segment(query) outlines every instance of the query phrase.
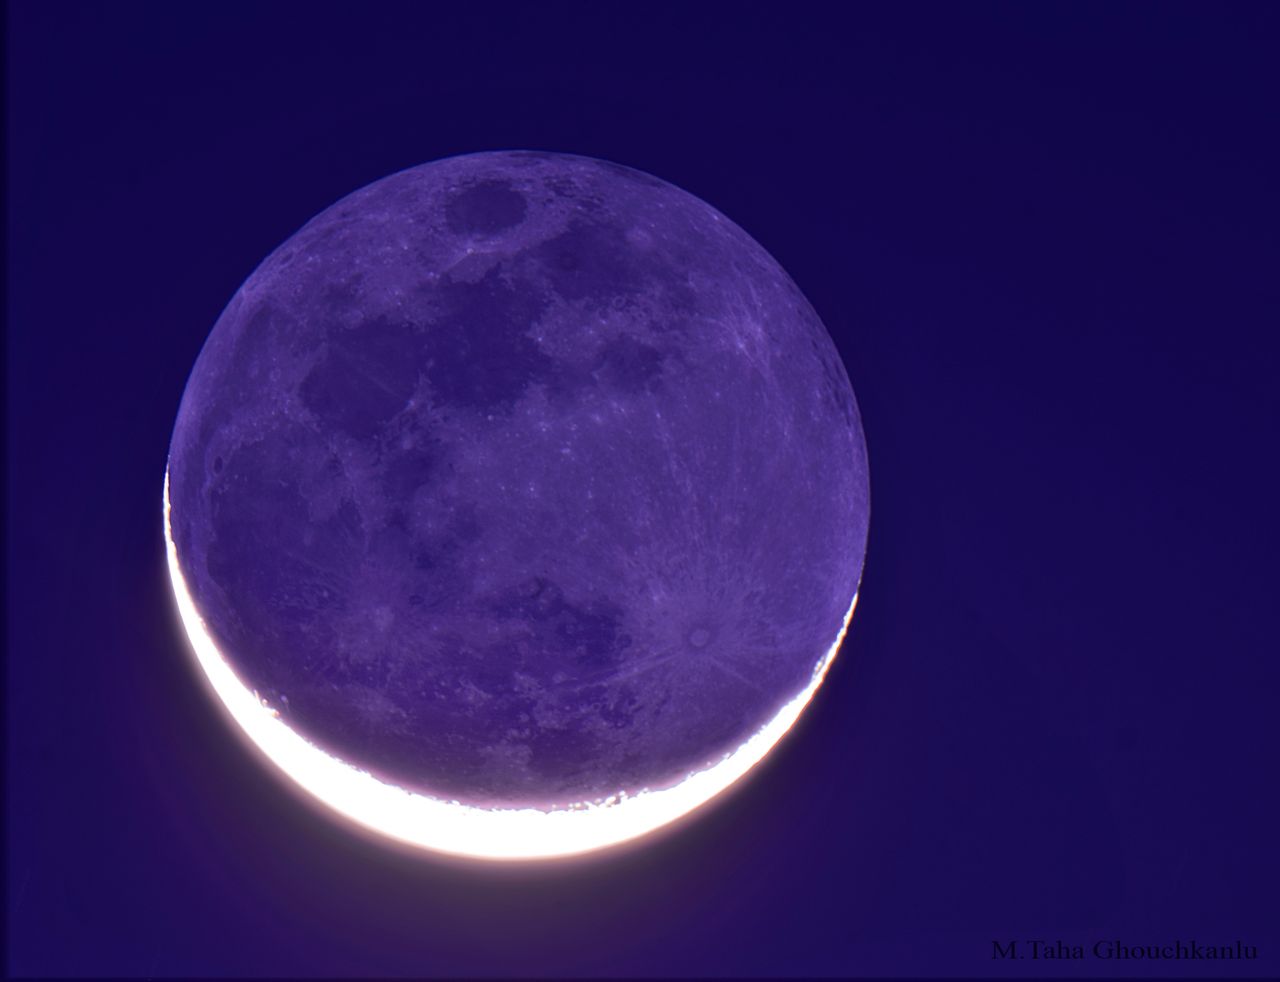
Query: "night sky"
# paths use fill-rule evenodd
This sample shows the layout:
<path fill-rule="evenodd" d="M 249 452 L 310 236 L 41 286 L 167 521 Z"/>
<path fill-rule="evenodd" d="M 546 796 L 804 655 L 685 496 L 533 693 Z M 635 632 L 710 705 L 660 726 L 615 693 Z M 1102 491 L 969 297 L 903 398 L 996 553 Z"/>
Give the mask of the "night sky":
<path fill-rule="evenodd" d="M 7 10 L 7 970 L 14 975 L 486 975 L 1277 975 L 1280 971 L 1276 766 L 1280 308 L 1279 8 L 1269 4 L 763 5 L 741 4 L 74 4 L 25 1 Z M 218 313 L 259 261 L 312 216 L 348 192 L 407 166 L 467 151 L 535 148 L 604 157 L 653 173 L 701 197 L 749 231 L 797 281 L 835 339 L 859 398 L 871 462 L 872 533 L 857 613 L 839 659 L 803 720 L 746 783 L 667 834 L 602 858 L 511 866 L 461 863 L 385 844 L 332 819 L 280 779 L 232 730 L 199 678 L 175 613 L 164 564 L 160 501 L 168 440 L 187 374 Z M 1251 962 L 1114 962 L 1091 957 L 1095 942 L 1172 943 L 1256 946 Z M 1031 960 L 1031 939 L 1084 946 L 1083 961 Z M 1017 939 L 1029 958 L 993 961 L 993 942 Z"/>

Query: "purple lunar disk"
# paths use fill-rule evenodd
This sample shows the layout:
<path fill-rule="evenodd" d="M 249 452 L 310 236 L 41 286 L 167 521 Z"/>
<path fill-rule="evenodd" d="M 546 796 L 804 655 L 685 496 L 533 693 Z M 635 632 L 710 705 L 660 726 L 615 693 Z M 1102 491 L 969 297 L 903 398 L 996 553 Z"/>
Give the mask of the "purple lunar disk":
<path fill-rule="evenodd" d="M 404 789 L 484 807 L 551 807 L 669 786 L 736 749 L 806 687 L 839 634 L 859 582 L 869 519 L 867 463 L 858 410 L 843 364 L 817 315 L 782 268 L 746 233 L 701 200 L 649 175 L 601 160 L 538 152 L 489 152 L 436 161 L 380 179 L 329 207 L 273 252 L 245 282 L 217 321 L 186 386 L 169 453 L 173 543 L 191 596 L 222 656 L 293 730 L 334 756 Z"/>

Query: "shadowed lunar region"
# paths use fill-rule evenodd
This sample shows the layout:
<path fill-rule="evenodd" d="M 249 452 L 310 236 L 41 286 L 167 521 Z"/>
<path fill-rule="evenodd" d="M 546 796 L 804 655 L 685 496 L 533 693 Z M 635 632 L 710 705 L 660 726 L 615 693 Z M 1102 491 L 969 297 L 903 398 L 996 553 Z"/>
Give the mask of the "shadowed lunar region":
<path fill-rule="evenodd" d="M 601 160 L 538 152 L 492 152 L 449 158 L 397 173 L 351 194 L 314 218 L 255 269 L 216 322 L 188 381 L 169 448 L 165 524 L 174 588 L 187 632 L 215 691 L 250 738 L 294 779 L 337 810 L 391 836 L 450 853 L 516 858 L 580 852 L 632 838 L 677 818 L 735 781 L 785 733 L 820 682 L 851 616 L 865 549 L 869 512 L 866 453 L 856 402 L 842 363 L 819 318 L 781 267 L 742 230 L 702 201 L 652 176 Z"/>

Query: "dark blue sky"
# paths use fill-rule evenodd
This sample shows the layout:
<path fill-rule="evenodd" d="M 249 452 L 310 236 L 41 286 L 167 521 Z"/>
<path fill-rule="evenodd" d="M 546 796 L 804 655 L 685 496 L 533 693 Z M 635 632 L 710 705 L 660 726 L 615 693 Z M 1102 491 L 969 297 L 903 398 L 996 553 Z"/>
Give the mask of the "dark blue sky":
<path fill-rule="evenodd" d="M 1276 771 L 1279 278 L 1277 7 L 1265 4 L 767 5 L 75 4 L 26 1 L 8 6 L 7 691 L 8 971 L 22 975 L 962 975 L 1280 974 Z M 287 788 L 229 732 L 194 675 L 164 576 L 159 500 L 168 437 L 188 370 L 221 308 L 260 258 L 344 193 L 398 169 L 453 153 L 516 146 L 604 156 L 656 174 L 711 202 L 762 242 L 805 291 L 838 343 L 861 404 L 871 460 L 873 526 L 860 606 L 842 655 L 807 716 L 746 787 L 653 845 L 602 859 L 514 869 L 452 865 L 349 834 Z M 992 962 L 993 939 L 1256 944 L 1259 960 L 1235 963 Z"/>

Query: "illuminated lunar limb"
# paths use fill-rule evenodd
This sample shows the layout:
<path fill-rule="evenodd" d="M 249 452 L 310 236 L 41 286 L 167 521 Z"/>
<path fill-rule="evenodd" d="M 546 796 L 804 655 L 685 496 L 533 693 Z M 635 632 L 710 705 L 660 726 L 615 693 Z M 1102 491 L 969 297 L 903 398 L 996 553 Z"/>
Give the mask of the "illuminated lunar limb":
<path fill-rule="evenodd" d="M 571 802 L 554 809 L 487 809 L 432 797 L 393 786 L 329 754 L 290 729 L 275 710 L 244 685 L 216 647 L 186 587 L 169 523 L 168 474 L 164 486 L 164 516 L 168 569 L 179 615 L 202 673 L 238 728 L 282 773 L 328 808 L 372 831 L 410 845 L 452 855 L 485 860 L 525 860 L 563 857 L 600 850 L 634 840 L 686 816 L 738 782 L 787 734 L 815 694 L 839 650 L 856 605 L 856 593 L 837 636 L 814 670 L 809 684 L 786 703 L 772 720 L 718 763 L 662 790 L 642 790 L 630 796 L 624 790 L 601 802 Z"/>

